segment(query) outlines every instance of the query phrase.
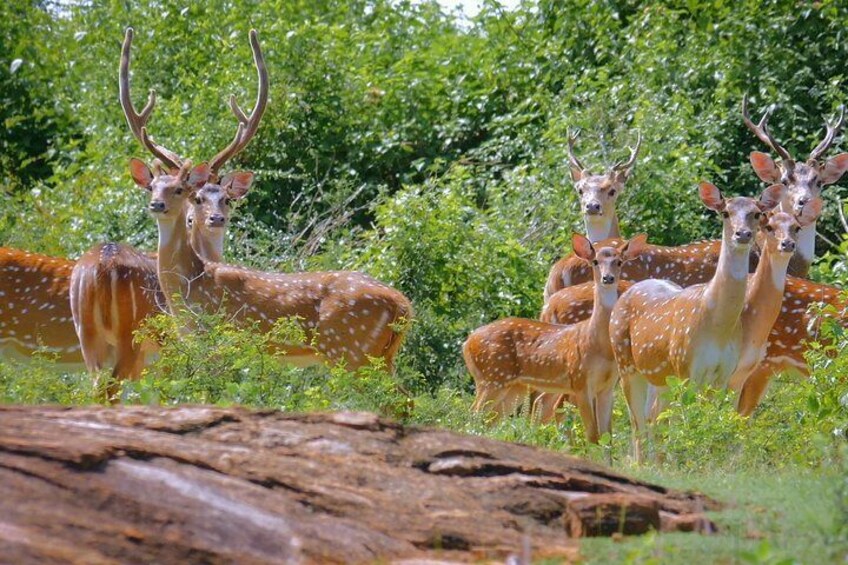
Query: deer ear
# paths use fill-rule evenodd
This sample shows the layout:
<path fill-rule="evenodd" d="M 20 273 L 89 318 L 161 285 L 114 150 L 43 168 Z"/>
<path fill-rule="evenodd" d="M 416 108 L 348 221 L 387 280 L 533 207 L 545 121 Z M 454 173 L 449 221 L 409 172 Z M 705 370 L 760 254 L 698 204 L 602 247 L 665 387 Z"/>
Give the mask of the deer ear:
<path fill-rule="evenodd" d="M 192 168 L 188 176 L 187 185 L 193 190 L 198 190 L 204 186 L 209 180 L 211 173 L 208 163 L 203 162 Z"/>
<path fill-rule="evenodd" d="M 149 190 L 154 177 L 149 168 L 144 162 L 136 158 L 131 158 L 129 166 L 131 175 L 135 183 L 140 187 Z"/>
<path fill-rule="evenodd" d="M 572 241 L 572 245 L 575 255 L 586 261 L 592 261 L 595 257 L 595 249 L 589 239 L 582 235 L 578 234 L 573 234 Z"/>
<path fill-rule="evenodd" d="M 837 182 L 848 169 L 848 153 L 842 153 L 827 160 L 822 170 L 820 178 L 823 185 L 833 184 L 833 183 Z"/>
<path fill-rule="evenodd" d="M 629 261 L 635 259 L 643 252 L 647 250 L 647 234 L 642 233 L 635 236 L 618 247 L 618 250 L 624 261 Z"/>
<path fill-rule="evenodd" d="M 254 179 L 254 174 L 250 172 L 237 171 L 226 175 L 221 184 L 225 190 L 229 198 L 236 200 L 243 198 L 248 192 Z"/>
<path fill-rule="evenodd" d="M 781 174 L 779 169 L 772 158 L 766 153 L 754 151 L 750 154 L 749 158 L 752 166 L 756 174 L 763 182 L 774 183 L 779 182 Z"/>
<path fill-rule="evenodd" d="M 801 227 L 807 227 L 816 221 L 820 215 L 822 210 L 823 202 L 821 198 L 817 197 L 809 201 L 803 208 L 800 214 L 796 215 L 796 219 Z"/>
<path fill-rule="evenodd" d="M 776 184 L 767 188 L 762 194 L 757 204 L 760 210 L 765 212 L 773 209 L 778 206 L 784 195 L 786 188 L 781 184 Z"/>
<path fill-rule="evenodd" d="M 579 168 L 574 166 L 570 166 L 571 177 L 573 182 L 577 182 L 583 178 L 583 170 Z"/>
<path fill-rule="evenodd" d="M 726 204 L 718 188 L 714 185 L 706 181 L 702 181 L 699 185 L 699 195 L 704 205 L 708 208 L 719 212 L 725 209 Z"/>

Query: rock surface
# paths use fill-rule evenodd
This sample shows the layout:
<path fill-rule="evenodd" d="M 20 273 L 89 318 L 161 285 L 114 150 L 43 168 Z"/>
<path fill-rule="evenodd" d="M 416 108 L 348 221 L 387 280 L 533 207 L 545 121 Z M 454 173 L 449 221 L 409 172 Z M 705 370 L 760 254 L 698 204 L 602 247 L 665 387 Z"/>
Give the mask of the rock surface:
<path fill-rule="evenodd" d="M 577 558 L 577 536 L 642 533 L 650 529 L 712 531 L 712 525 L 701 513 L 718 505 L 701 495 L 674 491 L 622 476 L 600 466 L 562 454 L 434 429 L 406 427 L 363 413 L 294 414 L 192 406 L 175 408 L 135 407 L 108 408 L 0 407 L 0 555 L 9 563 L 217 562 L 260 563 L 319 563 L 473 561 L 521 556 Z"/>

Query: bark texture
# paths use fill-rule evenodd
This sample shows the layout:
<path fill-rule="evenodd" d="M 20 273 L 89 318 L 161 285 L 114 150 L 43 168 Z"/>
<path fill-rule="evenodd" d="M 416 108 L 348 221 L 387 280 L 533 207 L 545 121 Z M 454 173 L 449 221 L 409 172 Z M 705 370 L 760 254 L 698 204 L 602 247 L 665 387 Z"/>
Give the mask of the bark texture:
<path fill-rule="evenodd" d="M 367 413 L 290 414 L 271 411 L 185 406 L 176 408 L 138 407 L 104 408 L 0 407 L 0 555 L 10 563 L 206 562 L 211 563 L 340 563 L 501 560 L 513 556 L 577 558 L 577 536 L 645 533 L 648 529 L 710 532 L 715 528 L 702 512 L 718 505 L 702 495 L 675 491 L 622 476 L 604 467 L 562 454 L 434 429 L 406 427 Z"/>

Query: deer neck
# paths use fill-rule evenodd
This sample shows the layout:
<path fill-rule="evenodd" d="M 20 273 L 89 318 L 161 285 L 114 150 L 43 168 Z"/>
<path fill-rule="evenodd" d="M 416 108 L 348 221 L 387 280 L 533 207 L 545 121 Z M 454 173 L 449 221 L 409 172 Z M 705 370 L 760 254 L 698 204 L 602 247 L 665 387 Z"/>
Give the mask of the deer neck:
<path fill-rule="evenodd" d="M 730 337 L 734 329 L 738 326 L 742 310 L 744 306 L 748 279 L 750 250 L 751 246 L 741 248 L 730 245 L 725 235 L 722 241 L 716 272 L 704 291 L 704 304 L 707 311 L 706 314 L 711 321 L 711 329 L 719 336 Z"/>
<path fill-rule="evenodd" d="M 589 334 L 594 341 L 605 351 L 609 350 L 610 356 L 612 353 L 609 330 L 611 314 L 618 297 L 618 285 L 605 286 L 596 281 L 594 288 L 594 303 L 592 313 L 588 323 L 589 325 Z"/>
<path fill-rule="evenodd" d="M 746 343 L 753 343 L 757 348 L 766 343 L 769 334 L 773 325 L 780 313 L 782 303 L 790 257 L 771 251 L 768 245 L 764 245 L 760 261 L 748 287 L 744 310 L 742 316 L 742 327 Z"/>
<path fill-rule="evenodd" d="M 584 215 L 584 222 L 586 229 L 586 237 L 593 243 L 610 238 L 620 238 L 619 226 L 617 214 L 613 213 L 609 215 L 597 216 Z"/>
<path fill-rule="evenodd" d="M 815 258 L 816 228 L 816 220 L 801 229 L 797 235 L 796 248 L 791 260 L 790 269 L 793 275 L 806 278 L 810 268 Z M 794 210 L 791 204 L 783 200 L 780 205 L 780 210 L 791 215 L 795 214 Z"/>
<path fill-rule="evenodd" d="M 203 273 L 204 263 L 191 246 L 186 225 L 185 211 L 181 210 L 174 220 L 159 218 L 157 222 L 159 232 L 158 261 L 157 271 L 160 284 L 170 310 L 174 312 L 173 296 L 178 295 L 187 298 L 191 283 Z"/>
<path fill-rule="evenodd" d="M 220 229 L 213 231 L 205 231 L 198 228 L 193 228 L 190 233 L 191 246 L 198 255 L 207 261 L 214 262 L 223 262 L 224 229 Z"/>

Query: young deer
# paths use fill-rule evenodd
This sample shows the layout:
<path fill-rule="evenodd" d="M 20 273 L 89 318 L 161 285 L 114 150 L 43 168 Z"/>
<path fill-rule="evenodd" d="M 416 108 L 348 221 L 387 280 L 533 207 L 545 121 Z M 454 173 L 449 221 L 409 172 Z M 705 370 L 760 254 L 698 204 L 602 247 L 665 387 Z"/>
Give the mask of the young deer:
<path fill-rule="evenodd" d="M 700 195 L 704 205 L 724 216 L 721 250 L 715 275 L 708 283 L 684 288 L 664 280 L 647 280 L 634 284 L 618 301 L 611 316 L 610 331 L 615 357 L 622 379 L 633 428 L 635 458 L 641 460 L 641 434 L 648 417 L 648 384 L 662 388 L 670 376 L 688 379 L 697 386 L 707 385 L 725 387 L 740 358 L 743 340 L 741 317 L 746 301 L 750 251 L 763 214 L 777 206 L 782 196 L 783 186 L 777 185 L 767 188 L 759 201 L 745 197 L 724 199 L 714 185 L 703 181 L 700 186 Z"/>
<path fill-rule="evenodd" d="M 729 381 L 731 386 L 738 391 L 750 373 L 766 356 L 769 336 L 774 325 L 781 313 L 789 263 L 794 255 L 799 235 L 804 228 L 816 221 L 821 212 L 822 202 L 820 198 L 814 198 L 804 206 L 797 215 L 789 214 L 779 211 L 768 215 L 764 220 L 762 227 L 764 235 L 760 262 L 754 275 L 750 277 L 749 286 L 741 319 L 743 341 L 739 361 Z"/>
<path fill-rule="evenodd" d="M 589 441 L 597 442 L 600 435 L 609 431 L 613 394 L 617 376 L 609 334 L 610 314 L 617 298 L 617 285 L 623 263 L 637 257 L 644 245 L 646 236 L 639 235 L 615 248 L 609 247 L 595 248 L 586 237 L 574 234 L 573 247 L 577 255 L 592 265 L 595 281 L 595 305 L 590 319 L 571 326 L 558 326 L 527 319 L 509 318 L 495 322 L 473 331 L 463 346 L 463 357 L 476 386 L 475 410 L 491 409 L 499 416 L 511 413 L 527 394 L 528 388 L 551 393 L 567 393 L 579 408 Z"/>
<path fill-rule="evenodd" d="M 848 153 L 841 153 L 821 163 L 820 159 L 831 146 L 844 124 L 845 118 L 844 107 L 840 107 L 840 115 L 834 124 L 825 122 L 826 134 L 820 143 L 814 148 L 805 162 L 796 162 L 787 150 L 776 141 L 770 132 L 767 122 L 775 106 L 768 107 L 758 124 L 754 124 L 748 113 L 746 95 L 742 103 L 743 122 L 759 139 L 780 156 L 781 160 L 776 163 L 767 153 L 755 152 L 750 153 L 750 161 L 758 177 L 765 182 L 772 184 L 779 183 L 784 185 L 787 189 L 780 205 L 783 212 L 790 214 L 799 214 L 807 203 L 820 196 L 823 187 L 837 182 L 848 169 Z M 798 236 L 798 246 L 790 264 L 789 271 L 791 275 L 806 278 L 815 255 L 816 220 L 803 227 Z"/>
<path fill-rule="evenodd" d="M 99 371 L 112 359 L 114 363 L 111 382 L 107 394 L 114 395 L 119 380 L 139 378 L 147 355 L 158 350 L 159 344 L 151 341 L 137 342 L 133 336 L 147 318 L 165 310 L 165 301 L 160 289 L 156 269 L 156 255 L 142 252 L 124 244 L 104 243 L 94 247 L 79 259 L 71 276 L 71 310 L 87 368 L 93 373 Z M 171 169 L 178 170 L 184 161 L 177 154 L 154 143 L 143 133 L 155 105 L 155 92 L 151 91 L 146 105 L 140 113 L 136 111 L 130 96 L 129 70 L 133 29 L 128 27 L 124 40 L 119 71 L 120 101 L 131 132 L 156 157 L 165 161 Z M 197 250 L 210 261 L 222 261 L 223 245 L 230 214 L 231 201 L 243 197 L 242 193 L 233 197 L 211 199 L 204 216 L 197 224 Z M 258 75 L 258 90 L 256 108 L 253 113 L 257 126 L 266 106 L 269 87 L 266 67 L 255 30 L 250 32 L 250 40 Z M 243 114 L 232 97 L 230 106 L 241 122 Z"/>

